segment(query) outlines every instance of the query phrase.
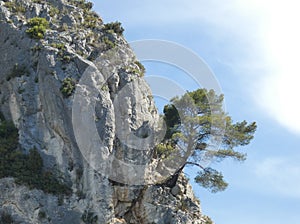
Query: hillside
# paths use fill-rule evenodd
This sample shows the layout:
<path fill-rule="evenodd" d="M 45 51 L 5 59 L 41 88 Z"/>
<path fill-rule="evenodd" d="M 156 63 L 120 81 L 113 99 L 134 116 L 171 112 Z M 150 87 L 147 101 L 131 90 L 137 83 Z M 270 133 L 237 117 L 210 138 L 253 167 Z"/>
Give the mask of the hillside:
<path fill-rule="evenodd" d="M 122 35 L 123 29 L 119 23 L 104 23 L 99 15 L 92 11 L 92 4 L 84 1 L 68 0 L 8 0 L 0 2 L 0 51 L 2 55 L 0 62 L 0 151 L 1 155 L 0 168 L 0 223 L 130 223 L 151 223 L 164 224 L 168 223 L 197 224 L 211 223 L 207 217 L 202 214 L 199 202 L 195 197 L 186 177 L 182 174 L 173 186 L 165 184 L 167 177 L 163 166 L 156 174 L 151 173 L 152 168 L 162 165 L 151 157 L 156 138 L 147 138 L 149 134 L 158 132 L 159 115 L 155 107 L 151 90 L 143 78 L 144 68 L 137 60 L 132 50 Z M 130 131 L 134 131 L 136 137 L 128 139 L 148 139 L 147 144 L 138 143 L 143 149 L 124 143 L 126 136 Z M 149 169 L 141 169 L 142 164 L 152 163 Z M 129 167 L 125 164 L 134 164 Z"/>

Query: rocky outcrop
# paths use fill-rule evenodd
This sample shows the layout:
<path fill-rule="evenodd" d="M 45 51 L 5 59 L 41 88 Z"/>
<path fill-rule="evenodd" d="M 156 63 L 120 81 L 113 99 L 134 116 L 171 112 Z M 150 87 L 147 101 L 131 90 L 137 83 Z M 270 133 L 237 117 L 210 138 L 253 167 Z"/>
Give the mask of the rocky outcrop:
<path fill-rule="evenodd" d="M 123 142 L 128 138 L 121 133 L 135 133 L 131 139 L 147 139 L 148 135 L 158 130 L 159 116 L 153 102 L 151 91 L 142 77 L 142 71 L 133 52 L 118 30 L 109 29 L 102 21 L 100 17 L 90 10 L 91 5 L 83 1 L 67 0 L 52 0 L 42 1 L 25 0 L 19 1 L 8 0 L 0 2 L 0 51 L 2 55 L 0 62 L 0 110 L 7 119 L 12 119 L 19 132 L 19 144 L 26 152 L 35 147 L 43 158 L 45 169 L 57 170 L 66 184 L 72 188 L 73 194 L 69 196 L 47 194 L 41 191 L 16 184 L 13 178 L 0 179 L 0 214 L 8 216 L 17 223 L 205 223 L 198 200 L 194 196 L 190 185 L 184 176 L 180 176 L 176 185 L 171 188 L 162 185 L 159 180 L 157 185 L 152 176 L 152 184 L 134 179 L 133 175 L 128 175 L 129 170 L 124 169 L 111 171 L 97 166 L 96 158 L 102 159 L 108 155 L 113 155 L 112 165 L 117 161 L 138 165 L 150 162 L 152 150 L 151 144 L 157 140 L 151 137 L 147 144 L 142 144 L 143 150 Z M 74 129 L 74 107 L 77 96 L 84 96 L 87 94 L 83 101 L 84 105 L 94 104 L 94 117 L 87 117 L 83 127 Z M 28 32 L 30 19 L 35 17 L 45 18 L 50 24 L 42 39 L 34 39 Z M 89 138 L 82 137 L 78 144 L 78 135 L 85 136 L 90 126 L 95 126 L 96 134 L 100 136 L 101 144 L 95 153 L 102 152 L 94 157 L 93 151 L 89 151 L 89 145 L 98 145 Z M 86 78 L 97 91 L 97 95 L 90 96 L 88 91 L 89 84 L 83 83 Z M 84 114 L 86 107 L 82 107 L 78 104 L 78 110 Z M 94 67 L 99 73 L 91 72 Z M 146 172 L 140 169 L 135 172 Z"/>

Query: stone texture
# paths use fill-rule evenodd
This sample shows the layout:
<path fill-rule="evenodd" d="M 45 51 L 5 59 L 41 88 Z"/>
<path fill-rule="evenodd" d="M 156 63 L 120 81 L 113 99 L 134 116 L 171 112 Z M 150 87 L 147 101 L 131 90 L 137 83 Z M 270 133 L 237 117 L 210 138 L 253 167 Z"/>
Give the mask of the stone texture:
<path fill-rule="evenodd" d="M 79 7 L 75 7 L 68 0 L 48 0 L 41 3 L 33 3 L 29 0 L 20 0 L 19 3 L 25 8 L 25 12 L 16 12 L 7 8 L 5 1 L 0 1 L 0 50 L 1 54 L 0 65 L 0 110 L 7 119 L 12 119 L 19 131 L 19 141 L 22 148 L 26 150 L 36 147 L 43 158 L 46 169 L 59 169 L 65 180 L 73 188 L 73 195 L 65 198 L 47 194 L 38 190 L 32 190 L 15 184 L 12 178 L 0 179 L 0 212 L 8 212 L 17 223 L 83 223 L 81 216 L 87 211 L 98 217 L 97 223 L 204 223 L 199 205 L 187 180 L 181 175 L 176 186 L 171 189 L 167 187 L 154 185 L 138 186 L 121 185 L 96 172 L 81 154 L 76 141 L 72 124 L 72 108 L 74 100 L 74 94 L 68 98 L 64 97 L 60 90 L 63 80 L 69 77 L 79 82 L 88 67 L 96 66 L 107 81 L 106 87 L 100 87 L 95 109 L 95 125 L 108 153 L 113 154 L 116 158 L 132 164 L 140 164 L 148 161 L 152 149 L 146 145 L 143 151 L 127 145 L 118 140 L 116 131 L 121 128 L 125 133 L 132 132 L 142 139 L 156 130 L 159 117 L 153 101 L 151 91 L 144 79 L 134 72 L 136 57 L 122 36 L 111 35 L 117 47 L 107 51 L 100 38 L 104 36 L 102 19 L 96 15 L 95 28 L 84 27 L 86 12 Z M 50 28 L 42 40 L 31 39 L 26 32 L 28 20 L 36 16 L 45 17 L 50 23 Z M 50 10 L 54 7 L 60 10 L 59 14 L 50 16 Z M 38 216 L 41 212 L 46 214 L 45 219 Z M 157 140 L 149 138 L 149 145 Z M 59 49 L 56 44 L 63 44 L 63 49 Z M 155 178 L 148 174 L 148 178 Z M 76 88 L 80 88 L 79 83 Z"/>

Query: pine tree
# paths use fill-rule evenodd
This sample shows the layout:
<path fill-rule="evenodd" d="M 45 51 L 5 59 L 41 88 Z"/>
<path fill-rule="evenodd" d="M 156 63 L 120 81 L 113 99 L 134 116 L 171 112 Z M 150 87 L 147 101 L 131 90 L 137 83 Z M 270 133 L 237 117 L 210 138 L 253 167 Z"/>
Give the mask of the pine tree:
<path fill-rule="evenodd" d="M 167 129 L 164 141 L 156 150 L 159 156 L 168 156 L 172 150 L 181 151 L 190 155 L 188 161 L 174 174 L 172 183 L 174 184 L 178 175 L 186 165 L 192 165 L 198 167 L 200 170 L 195 178 L 195 182 L 208 189 L 213 193 L 225 190 L 228 185 L 224 180 L 222 173 L 210 167 L 206 167 L 201 164 L 205 160 L 219 162 L 226 158 L 232 158 L 239 161 L 244 161 L 247 155 L 238 151 L 240 146 L 248 145 L 253 138 L 257 127 L 255 121 L 249 124 L 245 121 L 234 123 L 229 115 L 224 112 L 223 105 L 224 95 L 218 95 L 212 90 L 208 91 L 205 89 L 199 89 L 192 92 L 188 92 L 181 97 L 176 97 L 171 100 L 171 104 L 164 106 L 164 118 L 166 123 Z"/>

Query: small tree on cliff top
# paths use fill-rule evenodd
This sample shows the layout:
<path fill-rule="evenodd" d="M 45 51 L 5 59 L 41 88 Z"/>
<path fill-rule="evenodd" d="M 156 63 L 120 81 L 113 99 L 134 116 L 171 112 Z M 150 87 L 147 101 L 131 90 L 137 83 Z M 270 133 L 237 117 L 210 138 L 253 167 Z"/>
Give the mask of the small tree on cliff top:
<path fill-rule="evenodd" d="M 164 106 L 164 118 L 167 126 L 167 130 L 164 141 L 156 150 L 157 156 L 168 156 L 172 150 L 181 150 L 190 155 L 187 161 L 172 178 L 177 180 L 176 176 L 181 172 L 186 165 L 194 165 L 200 169 L 195 178 L 195 182 L 208 189 L 212 192 L 224 191 L 228 185 L 224 180 L 222 173 L 212 168 L 203 165 L 203 161 L 215 161 L 219 162 L 223 159 L 228 158 L 232 158 L 243 162 L 246 158 L 246 154 L 240 152 L 235 149 L 241 146 L 248 145 L 253 138 L 255 132 L 257 127 L 255 122 L 249 124 L 245 121 L 234 123 L 231 118 L 224 111 L 222 106 L 224 97 L 216 94 L 213 90 L 208 91 L 205 89 L 199 89 L 192 92 L 188 92 L 181 97 L 176 97 L 171 100 L 171 104 Z"/>

